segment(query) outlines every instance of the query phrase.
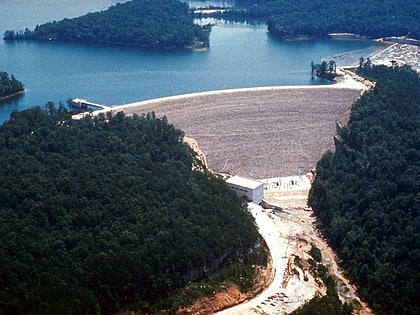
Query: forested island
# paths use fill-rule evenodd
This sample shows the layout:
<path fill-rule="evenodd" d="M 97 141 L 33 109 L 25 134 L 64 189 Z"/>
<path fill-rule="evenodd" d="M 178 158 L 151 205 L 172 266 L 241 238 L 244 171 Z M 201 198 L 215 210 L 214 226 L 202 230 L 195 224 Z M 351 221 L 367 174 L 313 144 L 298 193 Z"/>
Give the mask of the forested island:
<path fill-rule="evenodd" d="M 24 87 L 22 83 L 13 76 L 15 75 L 10 75 L 6 72 L 0 72 L 0 100 L 6 98 L 10 97 L 17 94 L 24 92 Z"/>
<path fill-rule="evenodd" d="M 45 40 L 52 41 L 56 40 L 73 41 L 98 44 L 130 45 L 142 48 L 164 49 L 179 48 L 207 48 L 209 43 L 210 26 L 200 26 L 194 23 L 194 17 L 186 3 L 175 0 L 134 0 L 129 2 L 116 4 L 104 11 L 92 13 L 76 18 L 50 22 L 42 25 L 37 25 L 34 30 L 26 29 L 22 31 L 7 30 L 4 34 L 4 40 Z"/>
<path fill-rule="evenodd" d="M 317 217 L 320 230 L 337 253 L 350 280 L 356 284 L 361 296 L 366 299 L 377 314 L 420 314 L 420 216 L 420 83 L 419 75 L 408 67 L 398 67 L 390 68 L 363 63 L 358 71 L 362 75 L 376 82 L 376 87 L 370 92 L 365 93 L 353 106 L 349 123 L 340 130 L 335 152 L 327 152 L 316 167 L 317 175 L 309 195 L 309 203 Z"/>
<path fill-rule="evenodd" d="M 210 294 L 226 279 L 244 289 L 251 288 L 256 265 L 265 265 L 267 261 L 266 247 L 244 202 L 224 182 L 207 171 L 190 148 L 182 142 L 183 133 L 167 123 L 165 118 L 157 119 L 153 113 L 143 116 L 126 117 L 123 113 L 73 120 L 62 104 L 57 108 L 50 102 L 45 110 L 37 107 L 20 112 L 14 111 L 11 116 L 0 128 L 0 218 L 0 314 L 113 314 L 123 310 L 135 309 L 150 314 L 174 313 L 180 306 L 188 305 L 200 292 Z M 214 286 L 209 285 L 193 287 L 193 282 L 205 278 L 214 272 L 220 273 Z M 190 284 L 187 294 L 179 293 L 186 284 Z"/>
<path fill-rule="evenodd" d="M 401 1 L 393 0 L 364 0 L 346 1 L 326 0 L 321 2 L 309 0 L 296 1 L 292 0 L 235 0 L 235 8 L 212 14 L 217 17 L 241 20 L 257 19 L 267 23 L 270 34 L 280 39 L 313 38 L 326 38 L 331 33 L 350 33 L 373 38 L 379 38 L 389 36 L 405 36 L 420 39 L 420 12 L 417 0 L 406 0 L 402 6 Z"/>
<path fill-rule="evenodd" d="M 259 20 L 267 23 L 268 31 L 278 39 L 327 38 L 332 33 L 353 34 L 367 38 L 380 38 L 394 36 L 406 36 L 420 40 L 419 12 L 417 0 L 406 0 L 402 6 L 397 0 L 343 1 L 326 0 L 320 3 L 309 0 L 298 1 L 288 0 L 237 0 L 234 7 L 215 11 L 209 16 L 232 20 Z M 62 40 L 101 44 L 131 45 L 143 48 L 165 49 L 172 48 L 208 48 L 211 25 L 200 26 L 194 23 L 193 19 L 202 15 L 192 13 L 187 3 L 177 0 L 134 0 L 112 6 L 105 11 L 92 13 L 76 18 L 51 22 L 36 26 L 34 30 L 5 30 L 3 40 Z"/>
<path fill-rule="evenodd" d="M 328 61 L 328 62 L 324 60 L 320 64 L 315 64 L 312 60 L 311 63 L 311 71 L 312 75 L 315 75 L 321 78 L 326 79 L 332 81 L 334 81 L 338 75 L 336 71 L 337 66 L 335 61 L 333 60 Z"/>

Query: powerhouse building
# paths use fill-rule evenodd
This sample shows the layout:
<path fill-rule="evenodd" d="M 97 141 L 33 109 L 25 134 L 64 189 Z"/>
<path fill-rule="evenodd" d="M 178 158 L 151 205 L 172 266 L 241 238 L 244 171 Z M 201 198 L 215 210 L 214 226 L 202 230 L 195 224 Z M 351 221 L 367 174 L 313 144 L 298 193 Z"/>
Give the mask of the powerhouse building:
<path fill-rule="evenodd" d="M 234 190 L 235 190 L 237 194 L 246 198 L 247 200 L 256 204 L 260 204 L 263 199 L 264 188 L 264 184 L 261 182 L 245 178 L 238 176 L 233 176 L 226 180 L 227 184 Z"/>

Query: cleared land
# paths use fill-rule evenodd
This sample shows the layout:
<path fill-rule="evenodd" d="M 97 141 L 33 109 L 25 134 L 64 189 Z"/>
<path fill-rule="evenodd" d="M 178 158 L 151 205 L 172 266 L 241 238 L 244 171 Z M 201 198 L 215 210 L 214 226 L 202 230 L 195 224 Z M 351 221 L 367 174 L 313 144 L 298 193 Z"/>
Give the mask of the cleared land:
<path fill-rule="evenodd" d="M 209 168 L 217 172 L 224 172 L 248 177 L 252 173 L 253 178 L 264 178 L 291 175 L 296 174 L 299 167 L 304 173 L 314 167 L 325 151 L 334 148 L 335 123 L 360 95 L 360 90 L 328 87 L 289 88 L 248 89 L 232 91 L 223 91 L 162 99 L 114 108 L 114 112 L 122 110 L 127 114 L 139 114 L 154 111 L 157 117 L 166 116 L 169 122 L 184 131 L 186 135 L 195 139 L 206 156 Z"/>

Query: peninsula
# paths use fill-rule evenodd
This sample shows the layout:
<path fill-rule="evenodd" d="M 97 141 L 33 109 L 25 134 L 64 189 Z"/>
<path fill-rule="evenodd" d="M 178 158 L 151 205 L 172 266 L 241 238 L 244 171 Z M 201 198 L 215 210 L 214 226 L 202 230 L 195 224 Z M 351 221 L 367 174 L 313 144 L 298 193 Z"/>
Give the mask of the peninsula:
<path fill-rule="evenodd" d="M 192 13 L 186 3 L 175 0 L 134 0 L 129 2 L 116 4 L 104 11 L 92 13 L 72 19 L 65 19 L 36 26 L 33 31 L 26 29 L 22 31 L 7 30 L 4 34 L 4 40 L 35 40 L 54 41 L 58 40 L 100 44 L 108 44 L 134 46 L 142 48 L 163 49 L 181 49 L 185 48 L 196 49 L 208 48 L 211 26 L 200 26 L 194 23 Z"/>
<path fill-rule="evenodd" d="M 320 2 L 309 0 L 296 1 L 292 0 L 261 0 L 257 1 L 237 0 L 234 7 L 222 10 L 200 11 L 200 16 L 212 16 L 225 19 L 240 20 L 258 19 L 267 23 L 269 32 L 275 37 L 282 40 L 293 39 L 318 38 L 329 38 L 331 33 L 341 32 L 355 34 L 368 38 L 380 38 L 390 36 L 407 36 L 420 40 L 420 13 L 417 0 L 406 0 L 402 6 L 399 1 L 391 0 L 378 1 L 374 0 L 364 1 L 365 0 L 343 1 L 327 0 Z"/>
<path fill-rule="evenodd" d="M 15 95 L 19 94 L 24 92 L 24 88 L 22 83 L 15 78 L 13 74 L 9 78 L 9 74 L 6 72 L 0 72 L 0 100 L 12 97 Z"/>

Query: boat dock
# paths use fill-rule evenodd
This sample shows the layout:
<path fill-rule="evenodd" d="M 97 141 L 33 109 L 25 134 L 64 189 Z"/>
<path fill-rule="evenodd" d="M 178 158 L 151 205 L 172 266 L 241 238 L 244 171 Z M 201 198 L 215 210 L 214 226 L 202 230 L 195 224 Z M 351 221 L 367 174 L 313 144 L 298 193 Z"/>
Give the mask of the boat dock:
<path fill-rule="evenodd" d="M 111 109 L 111 107 L 104 105 L 92 102 L 83 99 L 77 98 L 75 98 L 68 101 L 70 106 L 82 109 L 87 109 L 91 108 L 96 109 Z"/>

